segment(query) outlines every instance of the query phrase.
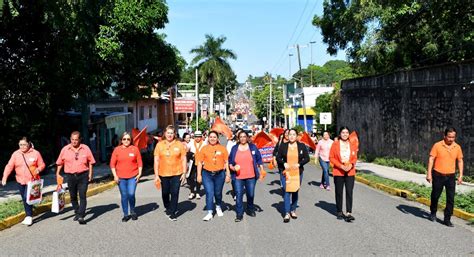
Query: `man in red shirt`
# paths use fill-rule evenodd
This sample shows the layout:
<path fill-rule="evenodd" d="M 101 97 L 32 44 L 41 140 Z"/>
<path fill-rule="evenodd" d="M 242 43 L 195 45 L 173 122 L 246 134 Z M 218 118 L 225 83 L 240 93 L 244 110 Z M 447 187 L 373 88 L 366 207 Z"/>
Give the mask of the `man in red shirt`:
<path fill-rule="evenodd" d="M 95 160 L 91 151 L 87 145 L 81 144 L 80 132 L 76 131 L 71 133 L 71 143 L 63 148 L 57 160 L 57 171 L 56 173 L 57 177 L 62 179 L 60 173 L 64 165 L 64 172 L 65 174 L 72 205 L 75 213 L 74 221 L 78 221 L 81 224 L 86 224 L 86 221 L 84 220 L 86 207 L 87 203 L 86 196 L 88 184 L 93 178 L 93 165 L 95 164 Z M 78 204 L 78 193 L 80 200 L 80 204 Z"/>

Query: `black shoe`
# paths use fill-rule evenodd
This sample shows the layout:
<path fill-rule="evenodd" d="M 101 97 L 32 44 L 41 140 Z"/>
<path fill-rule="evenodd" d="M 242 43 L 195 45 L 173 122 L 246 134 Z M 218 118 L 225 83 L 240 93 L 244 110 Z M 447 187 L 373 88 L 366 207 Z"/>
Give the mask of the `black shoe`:
<path fill-rule="evenodd" d="M 337 215 L 336 215 L 338 220 L 345 220 L 346 218 L 347 217 L 343 214 L 345 213 L 339 212 L 338 211 Z"/>
<path fill-rule="evenodd" d="M 88 223 L 83 219 L 85 218 L 79 217 L 78 219 L 78 223 L 82 225 L 84 225 Z"/>
<path fill-rule="evenodd" d="M 289 223 L 290 221 L 290 214 L 286 214 L 283 220 L 284 223 Z"/>
<path fill-rule="evenodd" d="M 122 219 L 122 222 L 126 222 L 130 220 L 131 216 L 130 215 L 126 215 L 128 216 L 124 216 Z"/>
<path fill-rule="evenodd" d="M 134 220 L 134 221 L 138 219 L 138 215 L 135 213 L 133 213 L 130 215 L 132 220 Z"/>
<path fill-rule="evenodd" d="M 176 214 L 172 214 L 169 216 L 169 220 L 173 221 L 177 221 L 178 220 Z"/>
<path fill-rule="evenodd" d="M 355 218 L 350 214 L 346 216 L 345 221 L 347 222 L 351 222 L 355 220 Z"/>
<path fill-rule="evenodd" d="M 451 222 L 450 220 L 444 220 L 444 224 L 449 227 L 454 227 L 454 226 Z"/>
<path fill-rule="evenodd" d="M 235 222 L 241 222 L 243 218 L 243 216 L 238 216 L 235 218 Z"/>
<path fill-rule="evenodd" d="M 256 212 L 252 210 L 253 211 L 248 211 L 246 212 L 248 216 L 253 217 L 257 216 L 256 215 Z"/>
<path fill-rule="evenodd" d="M 429 216 L 429 220 L 433 222 L 435 222 L 437 218 L 436 219 L 436 214 L 432 214 Z"/>
<path fill-rule="evenodd" d="M 73 221 L 78 221 L 79 217 L 79 215 L 75 215 L 73 219 Z"/>

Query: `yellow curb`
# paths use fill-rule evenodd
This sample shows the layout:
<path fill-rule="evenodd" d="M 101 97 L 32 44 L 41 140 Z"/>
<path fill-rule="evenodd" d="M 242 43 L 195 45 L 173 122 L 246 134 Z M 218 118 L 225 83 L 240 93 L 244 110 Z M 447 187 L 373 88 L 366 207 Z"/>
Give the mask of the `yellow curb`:
<path fill-rule="evenodd" d="M 391 187 L 383 184 L 377 183 L 372 182 L 364 178 L 356 176 L 356 181 L 367 185 L 373 188 L 378 189 L 387 193 L 404 198 L 409 199 L 413 199 L 417 202 L 429 206 L 431 205 L 431 200 L 423 197 L 416 198 L 414 194 L 409 191 Z M 469 220 L 474 219 L 474 214 L 466 212 L 460 209 L 454 208 L 453 215 L 457 217 L 465 220 Z M 438 207 L 439 210 L 443 210 L 446 206 L 442 204 L 439 204 Z"/>
<path fill-rule="evenodd" d="M 6 218 L 0 222 L 0 231 L 4 230 L 22 222 L 26 215 L 24 211 L 20 213 L 10 217 Z M 87 191 L 87 197 L 89 197 L 100 193 L 110 189 L 116 185 L 115 181 L 112 181 L 105 184 L 96 187 Z M 33 211 L 34 216 L 44 213 L 51 210 L 51 202 L 46 202 L 48 203 L 43 203 L 38 205 L 34 207 L 34 213 Z M 65 200 L 66 204 L 70 204 L 70 196 L 66 194 Z"/>

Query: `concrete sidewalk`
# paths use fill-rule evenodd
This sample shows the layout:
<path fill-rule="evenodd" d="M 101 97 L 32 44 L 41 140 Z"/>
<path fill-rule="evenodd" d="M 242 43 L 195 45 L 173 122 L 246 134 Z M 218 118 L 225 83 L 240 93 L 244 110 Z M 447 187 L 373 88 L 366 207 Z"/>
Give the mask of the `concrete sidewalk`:
<path fill-rule="evenodd" d="M 13 199 L 22 200 L 18 190 L 17 183 L 15 179 L 11 179 L 6 186 L 2 187 L 0 183 L 0 203 Z M 55 176 L 56 169 L 54 165 L 53 170 L 43 171 L 47 174 L 40 177 L 44 180 L 44 185 L 43 194 L 51 193 L 55 190 L 57 186 L 56 181 L 56 174 Z M 94 166 L 93 171 L 93 175 L 94 179 L 102 178 L 106 176 L 111 175 L 111 171 L 109 165 L 105 163 Z M 67 189 L 67 182 L 62 185 Z M 10 175 L 14 177 L 14 174 Z"/>
<path fill-rule="evenodd" d="M 429 187 L 432 185 L 426 181 L 426 174 L 420 174 L 403 170 L 397 168 L 384 166 L 371 163 L 361 162 L 356 163 L 356 170 L 364 172 L 372 173 L 381 177 L 399 181 L 403 181 L 412 182 Z M 456 185 L 456 193 L 466 193 L 474 190 L 474 184 L 464 182 L 460 185 Z"/>

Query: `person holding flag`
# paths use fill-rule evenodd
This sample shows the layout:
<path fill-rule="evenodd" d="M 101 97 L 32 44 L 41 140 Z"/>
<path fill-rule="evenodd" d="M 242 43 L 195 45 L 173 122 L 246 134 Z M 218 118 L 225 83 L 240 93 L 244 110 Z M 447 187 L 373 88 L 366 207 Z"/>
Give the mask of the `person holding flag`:
<path fill-rule="evenodd" d="M 343 219 L 347 222 L 350 222 L 356 219 L 352 215 L 353 191 L 356 171 L 355 166 L 357 161 L 358 145 L 358 140 L 354 131 L 350 137 L 350 131 L 348 127 L 342 126 L 339 132 L 339 137 L 335 140 L 330 149 L 329 158 L 331 165 L 333 168 L 333 173 L 335 188 L 335 193 L 337 213 L 337 218 L 341 220 Z M 346 214 L 342 213 L 343 191 L 345 185 L 346 199 Z"/>
<path fill-rule="evenodd" d="M 229 157 L 229 168 L 236 173 L 236 178 L 235 182 L 236 190 L 236 217 L 235 222 L 240 222 L 243 218 L 244 208 L 243 203 L 244 186 L 247 200 L 247 214 L 252 217 L 256 216 L 254 204 L 255 187 L 257 179 L 262 179 L 264 174 L 262 157 L 256 145 L 248 142 L 249 134 L 243 130 L 237 134 L 239 144 L 232 147 Z"/>
<path fill-rule="evenodd" d="M 284 222 L 287 223 L 290 221 L 290 217 L 293 219 L 297 219 L 296 209 L 298 206 L 298 194 L 302 181 L 304 168 L 303 167 L 310 159 L 306 145 L 297 141 L 298 133 L 296 129 L 290 129 L 288 136 L 289 141 L 283 144 L 279 147 L 276 159 L 279 167 L 283 172 L 284 179 L 282 180 L 283 184 L 282 184 L 284 191 Z M 291 196 L 291 202 L 289 201 Z"/>
<path fill-rule="evenodd" d="M 32 148 L 32 144 L 27 137 L 24 137 L 19 140 L 19 149 L 12 154 L 10 159 L 5 167 L 3 174 L 2 183 L 3 187 L 7 184 L 7 180 L 12 171 L 15 171 L 16 180 L 23 204 L 26 215 L 25 219 L 21 223 L 30 227 L 33 222 L 32 218 L 33 214 L 33 206 L 27 203 L 27 184 L 34 177 L 39 175 L 39 173 L 45 169 L 45 164 L 40 153 L 36 150 Z"/>
<path fill-rule="evenodd" d="M 228 165 L 228 153 L 225 146 L 219 144 L 218 137 L 218 133 L 214 131 L 211 131 L 208 136 L 208 144 L 201 149 L 196 157 L 197 165 L 197 183 L 203 183 L 206 193 L 206 207 L 207 213 L 203 220 L 208 221 L 213 218 L 214 204 L 214 197 L 215 199 L 215 209 L 218 217 L 223 217 L 222 206 L 222 193 L 224 182 L 229 183 L 230 181 L 230 173 Z"/>
<path fill-rule="evenodd" d="M 143 164 L 140 151 L 137 146 L 133 145 L 133 140 L 129 132 L 124 132 L 121 138 L 121 144 L 114 149 L 111 157 L 110 166 L 115 182 L 119 185 L 119 189 L 121 197 L 121 204 L 124 215 L 121 222 L 126 222 L 131 219 L 136 221 L 138 217 L 135 211 L 135 195 L 136 187 L 142 174 Z M 130 214 L 129 211 L 129 206 L 130 208 Z"/>
<path fill-rule="evenodd" d="M 181 182 L 185 180 L 187 169 L 186 154 L 186 150 L 184 146 L 180 141 L 176 139 L 176 134 L 174 126 L 170 125 L 165 128 L 165 140 L 160 141 L 157 145 L 154 152 L 154 162 L 155 184 L 161 183 L 161 187 L 163 203 L 166 210 L 166 213 L 171 221 L 177 221 L 177 212 L 180 186 Z"/>

